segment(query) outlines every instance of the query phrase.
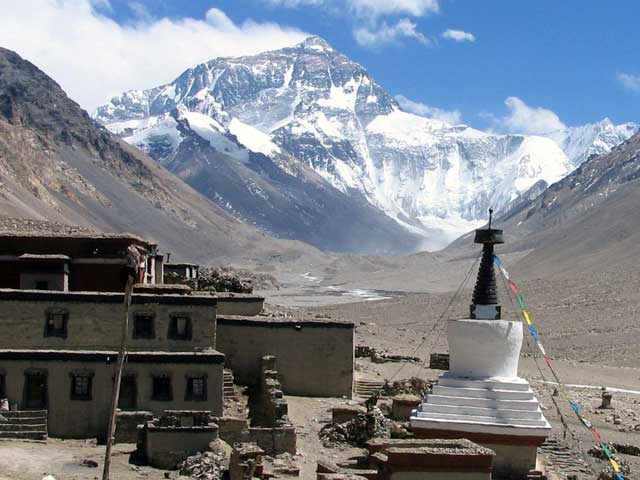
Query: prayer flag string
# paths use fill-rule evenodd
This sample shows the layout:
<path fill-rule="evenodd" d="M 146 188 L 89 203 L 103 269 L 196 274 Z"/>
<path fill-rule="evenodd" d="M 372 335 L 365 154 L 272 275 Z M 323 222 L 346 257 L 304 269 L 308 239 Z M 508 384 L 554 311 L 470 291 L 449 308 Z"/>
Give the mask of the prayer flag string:
<path fill-rule="evenodd" d="M 531 313 L 527 308 L 523 297 L 520 293 L 519 287 L 511 278 L 502 261 L 497 255 L 493 255 L 494 263 L 499 269 L 509 288 L 515 295 L 523 317 L 527 325 L 529 331 L 559 387 L 558 390 L 561 394 L 568 402 L 572 410 L 585 428 L 589 430 L 595 440 L 601 447 L 610 463 L 615 475 L 616 480 L 625 480 L 622 474 L 619 466 L 607 444 L 603 441 L 601 436 L 593 424 L 583 416 L 579 405 L 568 398 L 564 391 L 564 385 L 560 380 L 554 368 L 550 357 L 542 344 L 538 331 L 534 325 Z M 563 425 L 565 425 L 564 418 L 560 415 Z"/>

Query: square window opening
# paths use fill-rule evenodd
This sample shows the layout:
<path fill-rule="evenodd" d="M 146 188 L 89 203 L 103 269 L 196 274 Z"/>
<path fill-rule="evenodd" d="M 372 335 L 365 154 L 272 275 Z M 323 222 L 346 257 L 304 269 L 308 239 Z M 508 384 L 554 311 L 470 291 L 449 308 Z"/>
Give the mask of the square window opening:
<path fill-rule="evenodd" d="M 167 375 L 159 375 L 153 377 L 152 400 L 161 401 L 172 401 L 172 392 L 171 377 Z"/>
<path fill-rule="evenodd" d="M 93 375 L 88 373 L 83 373 L 81 374 L 72 374 L 71 397 L 72 400 L 92 400 L 92 379 Z"/>
<path fill-rule="evenodd" d="M 45 336 L 52 337 L 59 337 L 66 338 L 67 334 L 68 312 L 64 311 L 56 311 L 47 311 L 45 330 Z"/>
<path fill-rule="evenodd" d="M 133 338 L 154 338 L 155 336 L 154 322 L 155 318 L 152 313 L 136 313 L 134 317 Z"/>
<path fill-rule="evenodd" d="M 207 401 L 207 388 L 206 377 L 202 376 L 195 376 L 193 377 L 187 377 L 187 385 L 186 400 L 195 401 Z"/>
<path fill-rule="evenodd" d="M 183 315 L 177 315 L 171 317 L 168 337 L 171 339 L 180 340 L 191 340 L 192 336 L 192 332 L 191 321 L 190 317 Z"/>

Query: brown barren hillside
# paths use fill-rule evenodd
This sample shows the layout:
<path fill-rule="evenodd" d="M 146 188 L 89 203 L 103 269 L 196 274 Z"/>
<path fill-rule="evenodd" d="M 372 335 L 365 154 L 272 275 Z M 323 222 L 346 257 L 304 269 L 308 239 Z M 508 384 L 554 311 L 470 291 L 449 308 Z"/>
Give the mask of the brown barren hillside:
<path fill-rule="evenodd" d="M 315 250 L 301 243 L 276 240 L 260 232 L 255 228 L 237 221 L 134 147 L 129 146 L 93 121 L 86 112 L 67 96 L 58 84 L 35 66 L 10 50 L 0 48 L 0 214 L 90 227 L 100 231 L 128 231 L 157 241 L 165 250 L 173 252 L 178 258 L 202 261 L 236 261 L 249 263 L 262 258 L 315 254 Z"/>

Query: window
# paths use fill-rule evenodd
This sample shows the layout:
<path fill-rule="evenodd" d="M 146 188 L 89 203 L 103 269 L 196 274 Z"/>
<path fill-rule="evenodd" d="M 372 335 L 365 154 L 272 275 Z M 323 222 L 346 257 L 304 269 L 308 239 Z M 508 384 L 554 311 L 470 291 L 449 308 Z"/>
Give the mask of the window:
<path fill-rule="evenodd" d="M 39 280 L 35 282 L 35 289 L 38 290 L 49 290 L 49 281 Z"/>
<path fill-rule="evenodd" d="M 0 372 L 0 399 L 5 398 L 6 398 L 6 376 L 5 374 Z"/>
<path fill-rule="evenodd" d="M 71 400 L 92 400 L 92 383 L 93 373 L 87 372 L 81 372 L 77 373 L 71 372 Z"/>
<path fill-rule="evenodd" d="M 168 338 L 176 340 L 191 340 L 192 336 L 191 320 L 189 316 L 183 315 L 176 315 L 171 317 L 170 323 L 169 327 Z"/>
<path fill-rule="evenodd" d="M 172 401 L 172 392 L 171 377 L 167 374 L 154 375 L 153 377 L 152 400 L 161 401 Z"/>
<path fill-rule="evenodd" d="M 153 313 L 136 313 L 134 317 L 133 338 L 154 338 L 155 335 L 154 330 L 154 319 L 155 317 Z"/>
<path fill-rule="evenodd" d="M 46 315 L 45 336 L 48 337 L 56 337 L 67 338 L 67 326 L 69 314 L 64 310 L 53 309 L 47 311 Z"/>
<path fill-rule="evenodd" d="M 186 391 L 185 400 L 192 401 L 207 401 L 207 387 L 206 376 L 202 375 L 197 376 L 187 376 L 187 387 Z"/>

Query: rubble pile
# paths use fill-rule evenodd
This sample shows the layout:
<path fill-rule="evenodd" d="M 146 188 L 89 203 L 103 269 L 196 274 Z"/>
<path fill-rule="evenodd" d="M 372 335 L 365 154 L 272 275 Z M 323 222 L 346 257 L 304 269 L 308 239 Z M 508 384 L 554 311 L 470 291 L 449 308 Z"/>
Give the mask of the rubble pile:
<path fill-rule="evenodd" d="M 381 395 L 390 397 L 405 394 L 415 395 L 422 398 L 426 395 L 431 386 L 432 382 L 416 377 L 410 377 L 412 378 L 398 380 L 391 383 L 386 383 L 381 390 Z"/>
<path fill-rule="evenodd" d="M 272 275 L 251 272 L 247 270 L 238 270 L 227 267 L 203 268 L 200 270 L 196 288 L 201 291 L 207 291 L 226 292 L 251 294 L 256 289 L 267 289 L 278 288 L 278 283 Z"/>
<path fill-rule="evenodd" d="M 355 346 L 355 358 L 370 358 L 373 363 L 400 362 L 406 362 L 417 363 L 421 361 L 419 357 L 391 354 L 386 351 L 363 345 Z"/>
<path fill-rule="evenodd" d="M 618 453 L 633 456 L 640 456 L 640 447 L 636 446 L 636 445 L 616 443 L 611 443 L 612 450 Z"/>
<path fill-rule="evenodd" d="M 339 424 L 327 424 L 320 431 L 319 436 L 324 446 L 328 448 L 341 444 L 347 444 L 359 447 L 365 447 L 367 442 L 373 438 L 391 438 L 391 433 L 395 422 L 385 417 L 378 407 L 374 407 L 370 412 L 358 414 L 355 418 L 346 422 Z"/>
<path fill-rule="evenodd" d="M 607 466 L 605 467 L 598 473 L 597 480 L 617 480 L 615 474 L 609 465 L 609 461 L 606 454 L 600 445 L 595 445 L 588 450 L 588 454 L 598 459 L 606 462 Z M 616 453 L 623 453 L 616 449 L 613 443 L 608 445 L 612 453 L 614 453 L 613 457 L 620 467 L 622 474 L 628 476 L 630 472 L 630 467 L 628 463 L 617 456 Z"/>
<path fill-rule="evenodd" d="M 40 234 L 63 235 L 86 234 L 96 234 L 95 230 L 83 226 L 69 225 L 57 222 L 0 216 L 0 232 L 7 232 L 25 234 Z"/>
<path fill-rule="evenodd" d="M 209 451 L 197 454 L 189 457 L 180 464 L 178 466 L 181 475 L 197 479 L 216 480 L 222 479 L 227 468 L 225 454 L 220 451 Z"/>

